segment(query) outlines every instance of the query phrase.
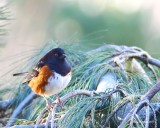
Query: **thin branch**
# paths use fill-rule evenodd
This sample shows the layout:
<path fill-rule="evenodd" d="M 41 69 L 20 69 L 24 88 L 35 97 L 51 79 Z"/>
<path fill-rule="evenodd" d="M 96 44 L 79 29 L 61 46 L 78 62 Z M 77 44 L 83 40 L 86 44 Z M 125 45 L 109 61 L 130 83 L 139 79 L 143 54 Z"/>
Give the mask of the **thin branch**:
<path fill-rule="evenodd" d="M 51 120 L 51 128 L 54 128 L 55 127 L 54 118 L 55 120 L 55 115 L 57 107 L 57 105 L 56 103 L 52 110 L 52 114 L 51 117 L 52 115 Z"/>
<path fill-rule="evenodd" d="M 48 128 L 49 124 L 49 122 L 52 116 L 51 112 L 49 112 L 45 125 L 45 128 Z"/>
<path fill-rule="evenodd" d="M 43 109 L 39 115 L 36 122 L 35 128 L 38 128 L 41 118 L 46 111 L 47 111 L 47 107 Z"/>
<path fill-rule="evenodd" d="M 146 115 L 145 124 L 145 128 L 149 128 L 150 115 L 150 113 L 149 108 L 150 110 L 149 104 L 147 104 L 146 109 Z"/>
<path fill-rule="evenodd" d="M 155 128 L 157 128 L 157 121 L 156 112 L 153 106 L 152 105 L 151 103 L 149 106 L 153 112 L 153 115 Z"/>
<path fill-rule="evenodd" d="M 19 104 L 19 105 L 14 111 L 9 120 L 7 124 L 7 127 L 10 127 L 14 122 L 16 117 L 20 114 L 24 107 L 30 103 L 36 96 L 36 94 L 32 92 L 23 100 L 24 101 Z"/>
<path fill-rule="evenodd" d="M 144 62 L 146 62 L 146 60 L 149 64 L 154 65 L 160 68 L 160 61 L 157 59 L 153 58 L 149 57 L 151 58 L 147 58 L 144 56 L 138 56 L 140 57 L 136 57 Z"/>
<path fill-rule="evenodd" d="M 149 101 L 153 98 L 156 93 L 160 91 L 160 82 L 159 82 L 149 90 L 146 94 L 141 97 L 141 100 L 148 99 Z"/>

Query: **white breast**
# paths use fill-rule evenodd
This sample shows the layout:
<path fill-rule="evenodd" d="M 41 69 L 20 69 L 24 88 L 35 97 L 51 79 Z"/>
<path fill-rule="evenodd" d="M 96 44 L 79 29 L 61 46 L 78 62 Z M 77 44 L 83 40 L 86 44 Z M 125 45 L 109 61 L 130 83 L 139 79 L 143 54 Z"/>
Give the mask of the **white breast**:
<path fill-rule="evenodd" d="M 61 76 L 60 74 L 56 73 L 55 72 L 53 77 L 52 75 L 48 80 L 48 83 L 45 87 L 45 94 L 43 95 L 48 96 L 54 95 L 60 92 L 67 86 L 71 79 L 71 72 L 69 73 L 65 76 Z"/>

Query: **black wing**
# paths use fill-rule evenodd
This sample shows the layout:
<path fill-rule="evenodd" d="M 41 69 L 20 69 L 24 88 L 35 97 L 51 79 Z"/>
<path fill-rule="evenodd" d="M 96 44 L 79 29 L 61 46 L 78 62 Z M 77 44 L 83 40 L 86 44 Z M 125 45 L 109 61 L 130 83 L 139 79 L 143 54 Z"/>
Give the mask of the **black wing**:
<path fill-rule="evenodd" d="M 27 83 L 31 81 L 33 78 L 38 76 L 39 72 L 39 70 L 46 64 L 42 61 L 40 61 L 35 67 L 35 69 L 34 67 L 32 71 L 28 73 L 23 82 L 23 83 Z"/>

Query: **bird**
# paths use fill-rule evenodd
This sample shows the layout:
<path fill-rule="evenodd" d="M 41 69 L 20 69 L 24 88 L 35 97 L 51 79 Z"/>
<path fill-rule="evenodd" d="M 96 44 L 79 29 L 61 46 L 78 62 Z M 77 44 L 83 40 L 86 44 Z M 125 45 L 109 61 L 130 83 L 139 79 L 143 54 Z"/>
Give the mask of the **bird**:
<path fill-rule="evenodd" d="M 66 56 L 66 55 L 63 49 L 58 47 L 51 50 L 41 58 L 32 70 L 28 72 L 21 73 L 17 73 L 13 74 L 13 76 L 17 76 L 25 74 L 27 74 L 24 79 L 23 84 L 27 83 L 33 92 L 37 93 L 36 94 L 44 97 L 46 101 L 46 105 L 49 106 L 51 105 L 47 98 L 53 95 L 56 95 L 58 102 L 61 103 L 60 99 L 57 94 L 67 87 L 71 79 L 72 75 L 72 68 L 69 62 L 67 61 Z"/>

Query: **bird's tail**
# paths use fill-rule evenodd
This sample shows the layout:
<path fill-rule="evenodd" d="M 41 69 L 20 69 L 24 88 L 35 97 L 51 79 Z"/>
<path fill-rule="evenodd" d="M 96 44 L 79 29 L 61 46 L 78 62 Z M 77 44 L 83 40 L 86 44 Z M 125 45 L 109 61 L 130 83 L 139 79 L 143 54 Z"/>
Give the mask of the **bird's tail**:
<path fill-rule="evenodd" d="M 28 74 L 28 72 L 23 72 L 21 73 L 16 73 L 12 75 L 14 76 L 19 76 Z"/>

